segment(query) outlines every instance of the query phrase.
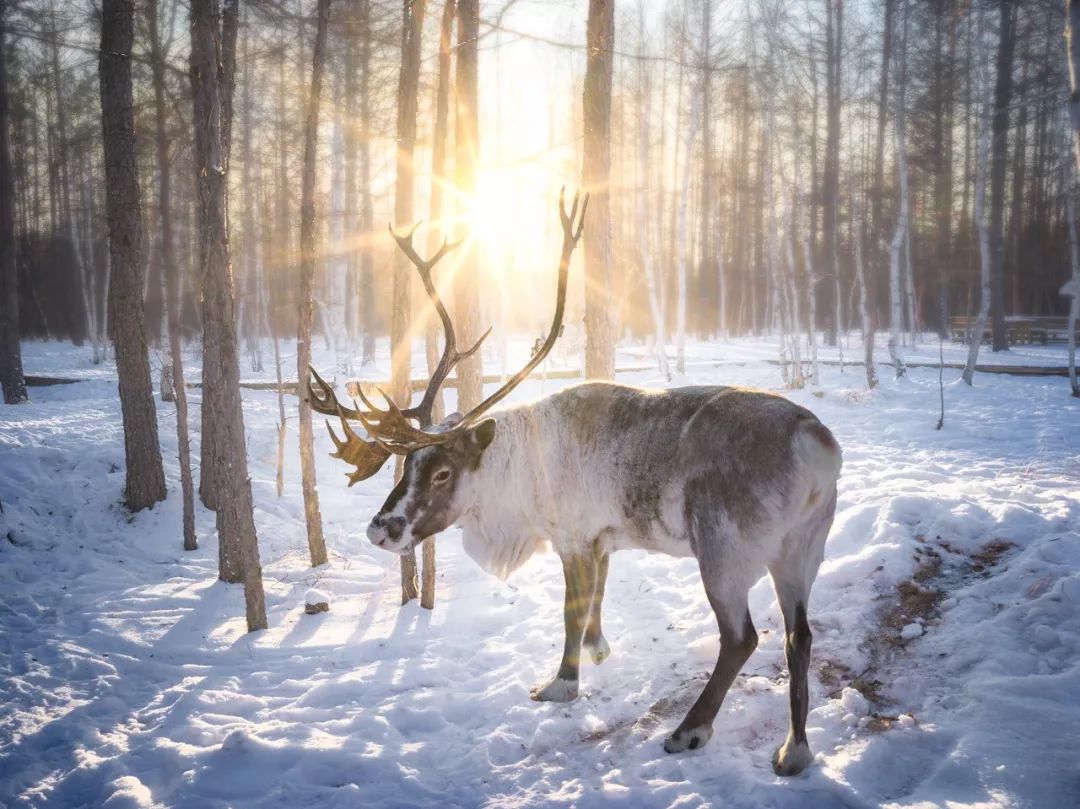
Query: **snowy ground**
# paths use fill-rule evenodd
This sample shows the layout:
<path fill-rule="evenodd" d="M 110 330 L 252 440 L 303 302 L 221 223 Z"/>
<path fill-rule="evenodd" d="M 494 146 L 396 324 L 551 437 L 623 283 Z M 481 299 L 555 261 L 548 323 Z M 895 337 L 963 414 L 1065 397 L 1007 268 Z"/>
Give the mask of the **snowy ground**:
<path fill-rule="evenodd" d="M 253 636 L 244 633 L 241 588 L 215 581 L 217 551 L 212 513 L 198 513 L 199 552 L 182 552 L 173 408 L 158 405 L 171 497 L 156 509 L 130 517 L 121 508 L 123 452 L 113 370 L 89 365 L 89 348 L 35 343 L 25 345 L 26 372 L 86 378 L 81 384 L 32 389 L 32 405 L 0 410 L 0 806 L 361 807 L 419 806 L 1030 807 L 1076 807 L 1080 788 L 1080 409 L 1062 378 L 980 375 L 971 389 L 946 370 L 947 427 L 937 432 L 937 370 L 917 369 L 899 383 L 882 367 L 882 387 L 867 394 L 861 369 L 824 368 L 821 388 L 790 394 L 831 426 L 845 450 L 838 514 L 809 610 L 815 638 L 809 735 L 818 761 L 800 778 L 775 778 L 769 760 L 787 725 L 787 689 L 777 607 L 766 579 L 753 590 L 751 605 L 762 640 L 718 716 L 714 738 L 704 750 L 668 757 L 660 745 L 699 690 L 718 650 L 715 625 L 692 561 L 624 552 L 614 556 L 605 605 L 605 628 L 614 653 L 602 666 L 584 666 L 582 697 L 568 705 L 530 703 L 527 690 L 553 673 L 561 648 L 561 572 L 554 556 L 537 557 L 505 584 L 489 577 L 464 555 L 454 531 L 439 538 L 438 608 L 397 607 L 397 560 L 367 544 L 362 531 L 389 488 L 389 470 L 348 490 L 323 432 L 317 432 L 320 493 L 332 562 L 318 571 L 307 568 L 295 433 L 291 423 L 285 497 L 274 495 L 276 394 L 245 389 L 245 413 L 271 629 Z M 775 347 L 766 341 L 690 345 L 687 382 L 780 386 Z M 1063 349 L 1016 349 L 1008 362 L 1064 364 Z M 314 585 L 330 596 L 330 613 L 304 615 L 304 593 Z M 515 396 L 534 397 L 564 382 L 530 381 Z M 937 360 L 937 343 L 907 349 L 910 358 Z M 626 383 L 659 384 L 655 371 L 620 376 Z M 620 352 L 620 367 L 649 361 L 639 349 Z M 965 349 L 947 344 L 946 360 L 962 358 Z"/>

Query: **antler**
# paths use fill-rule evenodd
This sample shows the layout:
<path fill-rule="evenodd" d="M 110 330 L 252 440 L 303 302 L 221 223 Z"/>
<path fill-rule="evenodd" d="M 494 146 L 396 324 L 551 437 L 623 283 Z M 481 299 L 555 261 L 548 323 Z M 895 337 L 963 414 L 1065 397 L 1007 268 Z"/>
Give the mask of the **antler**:
<path fill-rule="evenodd" d="M 449 315 L 434 283 L 431 272 L 433 267 L 448 253 L 460 246 L 461 240 L 451 243 L 446 240 L 432 258 L 425 261 L 417 253 L 412 242 L 413 236 L 419 226 L 419 222 L 403 237 L 390 228 L 390 233 L 402 251 L 416 267 L 426 292 L 442 323 L 445 335 L 443 353 L 433 372 L 421 401 L 418 405 L 403 412 L 404 417 L 417 419 L 421 427 L 429 427 L 432 423 L 431 413 L 438 390 L 452 369 L 461 361 L 475 353 L 491 332 L 490 328 L 466 351 L 458 352 L 456 348 L 456 333 Z"/>
<path fill-rule="evenodd" d="M 556 343 L 562 329 L 571 256 L 582 234 L 589 198 L 588 192 L 581 201 L 580 216 L 578 211 L 580 192 L 575 193 L 569 216 L 565 208 L 564 187 L 560 191 L 559 199 L 560 217 L 563 233 L 563 240 L 558 275 L 556 304 L 551 327 L 542 345 L 525 366 L 493 393 L 472 410 L 450 431 L 446 435 L 465 430 L 493 406 L 503 399 L 527 377 L 529 373 L 542 363 Z"/>
<path fill-rule="evenodd" d="M 375 474 L 392 454 L 406 454 L 422 447 L 443 443 L 472 426 L 492 407 L 503 399 L 543 361 L 552 349 L 562 329 L 571 256 L 582 234 L 589 195 L 575 194 L 569 215 L 566 210 L 564 188 L 558 196 L 563 237 L 558 276 L 556 304 L 551 327 L 542 345 L 521 370 L 466 415 L 449 430 L 434 433 L 424 429 L 431 427 L 431 413 L 437 391 L 453 368 L 461 361 L 477 351 L 490 332 L 490 327 L 473 346 L 463 352 L 457 351 L 455 329 L 431 277 L 431 269 L 461 242 L 445 242 L 429 260 L 422 259 L 413 247 L 412 238 L 419 225 L 414 226 L 405 236 L 389 230 L 399 247 L 416 267 L 428 295 L 442 323 L 445 334 L 444 349 L 419 405 L 401 410 L 383 390 L 378 391 L 388 404 L 385 409 L 376 407 L 360 389 L 359 396 L 367 410 L 361 410 L 354 401 L 352 409 L 341 405 L 332 389 L 311 366 L 306 392 L 313 409 L 320 413 L 339 417 L 346 439 L 341 441 L 327 422 L 328 429 L 337 449 L 332 455 L 355 465 L 356 471 L 347 475 L 351 485 Z M 348 425 L 348 420 L 360 421 L 372 440 L 361 439 Z M 312 377 L 319 391 L 311 385 Z"/>

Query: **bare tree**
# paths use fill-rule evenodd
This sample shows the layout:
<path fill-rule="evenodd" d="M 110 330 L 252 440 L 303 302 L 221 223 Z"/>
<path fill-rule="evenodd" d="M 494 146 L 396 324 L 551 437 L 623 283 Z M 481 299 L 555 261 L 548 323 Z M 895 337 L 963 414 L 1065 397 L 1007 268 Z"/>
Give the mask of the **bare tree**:
<path fill-rule="evenodd" d="M 224 488 L 215 459 L 227 457 L 225 453 L 218 451 L 218 428 L 224 423 L 213 415 L 225 407 L 218 396 L 224 396 L 225 386 L 215 374 L 228 363 L 216 356 L 219 344 L 213 333 L 208 340 L 204 325 L 202 380 L 203 402 L 201 423 L 200 468 L 199 497 L 207 508 L 216 509 Z M 230 161 L 233 95 L 235 83 L 235 57 L 239 0 L 213 0 L 213 20 L 215 28 L 215 53 L 214 60 L 220 121 L 218 138 L 220 143 L 220 160 L 214 168 L 221 173 L 223 180 L 223 199 L 227 199 L 228 191 L 227 179 Z M 229 238 L 227 218 L 225 224 L 225 239 Z M 230 296 L 234 295 L 230 270 Z"/>
<path fill-rule="evenodd" d="M 991 308 L 991 282 L 992 270 L 990 225 L 987 220 L 985 209 L 987 176 L 989 172 L 992 110 L 991 85 L 988 75 L 989 56 L 985 44 L 983 12 L 981 8 L 976 12 L 975 52 L 973 59 L 975 71 L 974 82 L 979 99 L 976 114 L 978 131 L 975 164 L 974 199 L 973 203 L 975 224 L 978 234 L 980 279 L 979 311 L 974 326 L 968 328 L 969 352 L 962 378 L 968 385 L 972 385 L 980 346 Z"/>
<path fill-rule="evenodd" d="M 1073 176 L 1080 176 L 1080 47 L 1076 40 L 1080 26 L 1080 0 L 1066 0 L 1066 30 L 1068 71 L 1070 87 L 1068 111 L 1077 171 Z M 1076 339 L 1077 319 L 1080 315 L 1080 253 L 1077 244 L 1075 202 L 1068 212 L 1070 229 L 1072 277 L 1068 325 L 1069 337 L 1069 369 L 1071 389 L 1073 397 L 1080 397 L 1080 384 L 1077 379 L 1076 362 Z M 1072 185 L 1069 190 L 1069 201 L 1073 202 L 1075 189 Z"/>
<path fill-rule="evenodd" d="M 360 169 L 360 232 L 362 241 L 359 260 L 360 316 L 362 320 L 363 335 L 362 364 L 374 363 L 375 343 L 373 259 L 373 225 L 374 219 L 371 186 L 371 114 L 370 101 L 371 79 L 371 44 L 374 39 L 371 28 L 371 0 L 353 0 L 358 6 L 357 34 L 359 41 L 360 142 L 359 147 Z"/>
<path fill-rule="evenodd" d="M 408 226 L 414 218 L 414 196 L 415 172 L 413 163 L 417 128 L 417 102 L 423 22 L 427 0 L 404 0 L 404 14 L 402 36 L 402 51 L 397 100 L 397 147 L 394 214 L 396 222 Z M 412 341 L 409 327 L 411 275 L 407 256 L 395 253 L 391 329 L 391 396 L 403 406 L 407 406 L 411 398 L 410 370 Z M 413 551 L 401 557 L 402 605 L 418 596 L 416 557 Z M 395 474 L 400 478 L 401 468 L 400 459 Z"/>
<path fill-rule="evenodd" d="M 826 141 L 823 174 L 823 232 L 825 251 L 825 263 L 824 272 L 832 283 L 828 285 L 824 305 L 835 309 L 830 314 L 825 340 L 830 345 L 839 345 L 838 336 L 842 325 L 840 321 L 841 305 L 838 251 L 837 247 L 838 229 L 840 148 L 841 64 L 843 25 L 843 0 L 826 0 Z"/>
<path fill-rule="evenodd" d="M 166 490 L 159 444 L 155 406 L 144 329 L 141 206 L 137 172 L 131 65 L 134 36 L 134 0 L 105 0 L 102 9 L 102 33 L 99 68 L 110 256 L 113 276 L 110 286 L 109 307 L 123 316 L 112 318 L 124 431 L 126 469 L 125 504 L 133 511 L 146 508 L 165 498 Z"/>
<path fill-rule="evenodd" d="M 317 8 L 317 23 L 312 61 L 313 67 L 305 121 L 305 138 L 301 204 L 301 235 L 300 288 L 297 347 L 298 380 L 305 378 L 311 363 L 312 302 L 315 266 L 315 194 L 319 115 L 330 0 L 319 0 Z M 303 495 L 310 561 L 313 567 L 326 564 L 327 557 L 320 510 L 313 450 L 313 430 L 311 405 L 306 395 L 301 391 L 299 407 L 299 441 Z"/>
<path fill-rule="evenodd" d="M 991 284 L 992 347 L 995 352 L 1008 350 L 1004 297 L 1004 219 L 1006 170 L 1007 166 L 1013 59 L 1015 48 L 1016 6 L 1013 0 L 999 0 L 999 33 L 994 94 L 994 115 L 992 125 L 992 158 L 990 182 L 991 208 L 990 217 Z"/>
<path fill-rule="evenodd" d="M 585 376 L 591 379 L 613 379 L 615 368 L 615 328 L 610 316 L 612 284 L 611 214 L 609 189 L 611 176 L 611 103 L 614 37 L 614 0 L 589 0 L 587 24 L 587 57 L 583 96 L 584 139 L 582 174 L 584 187 L 591 193 L 590 218 L 585 244 L 585 321 L 586 337 Z M 464 337 L 467 343 L 472 335 Z"/>
<path fill-rule="evenodd" d="M 183 363 L 179 309 L 179 271 L 177 266 L 172 216 L 172 170 L 169 153 L 168 116 L 166 97 L 166 56 L 161 40 L 158 15 L 159 0 L 148 0 L 146 9 L 151 51 L 151 68 L 153 80 L 155 123 L 155 143 L 158 168 L 158 197 L 161 251 L 164 278 L 168 333 L 176 409 L 176 428 L 181 479 L 183 543 L 185 551 L 198 549 L 195 531 L 193 481 L 190 457 L 187 396 Z"/>
<path fill-rule="evenodd" d="M 646 56 L 645 11 L 644 0 L 639 0 L 638 9 L 639 38 L 638 42 L 637 85 L 638 188 L 636 213 L 636 228 L 640 253 L 654 328 L 658 366 L 665 379 L 670 380 L 671 374 L 667 359 L 666 348 L 667 337 L 666 312 L 661 300 L 660 288 L 661 284 L 657 277 L 657 262 L 650 240 L 651 233 L 649 208 L 650 188 L 650 149 L 651 85 L 649 73 L 651 66 Z"/>
<path fill-rule="evenodd" d="M 901 0 L 902 30 L 897 57 L 899 65 L 896 78 L 894 119 L 897 167 L 900 200 L 896 227 L 890 248 L 889 277 L 890 322 L 889 347 L 890 359 L 894 365 L 896 378 L 904 376 L 906 369 L 898 350 L 900 330 L 902 326 L 901 260 L 910 220 L 910 198 L 908 184 L 908 159 L 906 134 L 907 80 L 907 50 L 909 19 L 909 0 Z"/>
<path fill-rule="evenodd" d="M 212 460 L 218 470 L 216 483 L 220 488 L 216 518 L 219 538 L 219 578 L 226 582 L 244 582 L 247 625 L 250 631 L 267 628 L 265 601 L 254 520 L 251 487 L 248 474 L 239 375 L 239 364 L 227 223 L 226 176 L 223 136 L 223 110 L 219 74 L 220 32 L 217 25 L 215 0 L 190 0 L 191 78 L 193 100 L 194 158 L 199 204 L 199 265 L 202 282 L 204 341 L 215 345 L 210 357 L 216 365 L 210 376 L 219 386 L 209 418 L 216 435 Z M 208 392 L 204 387 L 204 419 Z"/>
<path fill-rule="evenodd" d="M 17 404 L 28 400 L 21 358 L 18 300 L 18 279 L 16 261 L 14 176 L 10 146 L 10 108 L 7 73 L 7 0 L 0 0 L 0 382 L 5 403 Z"/>
<path fill-rule="evenodd" d="M 456 57 L 455 182 L 459 197 L 467 202 L 475 198 L 477 186 L 477 165 L 479 157 L 479 85 L 478 81 L 479 43 L 479 0 L 458 0 L 458 44 Z M 462 341 L 467 344 L 475 343 L 480 333 L 479 269 L 475 234 L 467 234 L 468 241 L 455 278 L 455 311 Z M 458 407 L 464 411 L 476 406 L 483 397 L 482 352 L 477 352 L 457 365 Z"/>

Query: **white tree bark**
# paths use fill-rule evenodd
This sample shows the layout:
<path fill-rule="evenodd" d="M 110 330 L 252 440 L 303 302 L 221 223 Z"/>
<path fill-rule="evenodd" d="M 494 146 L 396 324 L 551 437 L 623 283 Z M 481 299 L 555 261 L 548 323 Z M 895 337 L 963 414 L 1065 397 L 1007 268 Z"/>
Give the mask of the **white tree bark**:
<path fill-rule="evenodd" d="M 656 355 L 659 369 L 667 381 L 672 380 L 666 354 L 666 313 L 661 305 L 658 289 L 656 264 L 652 246 L 649 238 L 652 231 L 649 225 L 649 199 L 651 188 L 649 167 L 650 147 L 650 84 L 648 74 L 649 64 L 643 58 L 638 61 L 638 152 L 639 190 L 637 195 L 636 210 L 637 235 L 654 327 Z M 639 55 L 644 56 L 645 46 L 644 4 L 639 3 Z"/>
<path fill-rule="evenodd" d="M 348 286 L 349 258 L 345 234 L 345 168 L 344 135 L 340 118 L 336 118 L 334 125 L 332 144 L 331 173 L 331 193 L 329 222 L 331 258 L 328 264 L 328 287 L 329 294 L 327 323 L 330 333 L 329 337 L 334 349 L 336 375 L 339 380 L 347 379 L 352 373 L 348 323 L 346 323 L 346 299 Z"/>
<path fill-rule="evenodd" d="M 808 308 L 807 336 L 811 362 L 812 384 L 816 386 L 820 384 L 820 377 L 818 351 L 815 328 L 817 307 L 816 285 L 818 280 L 814 266 L 811 245 L 811 240 L 809 236 L 803 240 L 804 258 L 807 278 Z M 807 234 L 810 230 L 808 225 Z"/>
<path fill-rule="evenodd" d="M 685 140 L 685 164 L 677 212 L 678 242 L 676 332 L 676 371 L 681 374 L 685 372 L 685 345 L 687 294 L 687 278 L 689 259 L 689 247 L 688 207 L 691 175 L 694 165 L 692 158 L 693 147 L 700 124 L 700 84 L 693 89 Z"/>
<path fill-rule="evenodd" d="M 864 224 L 860 208 L 855 224 L 854 233 L 854 253 L 856 277 L 859 290 L 859 307 L 865 370 L 868 388 L 873 389 L 877 384 L 876 370 L 874 362 L 874 330 L 870 321 L 869 308 L 862 249 L 864 234 Z"/>

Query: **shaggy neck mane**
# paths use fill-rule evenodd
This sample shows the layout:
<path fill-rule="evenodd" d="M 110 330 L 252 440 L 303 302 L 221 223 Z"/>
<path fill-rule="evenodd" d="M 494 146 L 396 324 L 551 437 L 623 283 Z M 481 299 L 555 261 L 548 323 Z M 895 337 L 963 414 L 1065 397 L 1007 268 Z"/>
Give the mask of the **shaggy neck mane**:
<path fill-rule="evenodd" d="M 550 449 L 557 440 L 551 430 L 552 424 L 545 424 L 544 407 L 533 404 L 501 410 L 491 414 L 497 423 L 494 439 L 484 453 L 473 483 L 476 493 L 475 503 L 459 521 L 463 534 L 464 550 L 486 571 L 504 579 L 545 546 L 549 536 L 549 526 L 542 523 L 536 505 L 551 497 L 554 490 L 547 461 Z"/>

